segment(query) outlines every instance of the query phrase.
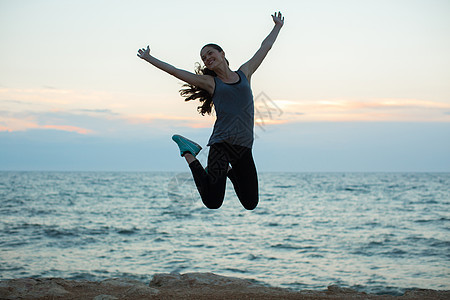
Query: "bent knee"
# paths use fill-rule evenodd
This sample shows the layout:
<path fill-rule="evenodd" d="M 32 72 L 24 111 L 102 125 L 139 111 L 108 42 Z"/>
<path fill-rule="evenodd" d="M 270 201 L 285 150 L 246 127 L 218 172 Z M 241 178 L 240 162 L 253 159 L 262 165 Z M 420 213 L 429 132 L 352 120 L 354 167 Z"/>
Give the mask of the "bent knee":
<path fill-rule="evenodd" d="M 250 202 L 242 203 L 244 208 L 247 210 L 253 210 L 257 207 L 258 203 L 258 202 L 257 198 L 255 201 Z"/>
<path fill-rule="evenodd" d="M 208 204 L 210 203 L 206 204 L 205 202 L 205 206 L 209 209 L 219 209 L 222 205 L 222 203 L 218 204 Z"/>
<path fill-rule="evenodd" d="M 219 198 L 214 197 L 214 198 L 203 199 L 203 202 L 205 206 L 209 209 L 218 209 L 222 206 L 223 202 L 223 198 L 217 197 Z"/>

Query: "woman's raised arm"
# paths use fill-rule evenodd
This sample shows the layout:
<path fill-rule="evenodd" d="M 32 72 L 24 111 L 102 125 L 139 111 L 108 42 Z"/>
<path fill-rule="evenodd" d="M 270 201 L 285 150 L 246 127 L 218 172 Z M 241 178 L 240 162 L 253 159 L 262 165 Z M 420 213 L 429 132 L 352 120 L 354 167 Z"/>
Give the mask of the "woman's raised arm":
<path fill-rule="evenodd" d="M 246 76 L 249 80 L 251 76 L 257 69 L 261 64 L 264 59 L 274 43 L 281 29 L 284 24 L 284 18 L 280 12 L 272 14 L 272 18 L 275 24 L 272 30 L 266 38 L 262 42 L 261 46 L 250 60 L 243 64 L 240 68 L 241 72 L 242 70 Z"/>
<path fill-rule="evenodd" d="M 147 48 L 143 48 L 138 50 L 137 56 L 144 60 L 148 62 L 159 69 L 185 82 L 205 90 L 211 94 L 213 93 L 214 89 L 214 80 L 212 76 L 206 75 L 200 75 L 181 69 L 177 68 L 150 55 L 150 49 L 148 45 Z"/>

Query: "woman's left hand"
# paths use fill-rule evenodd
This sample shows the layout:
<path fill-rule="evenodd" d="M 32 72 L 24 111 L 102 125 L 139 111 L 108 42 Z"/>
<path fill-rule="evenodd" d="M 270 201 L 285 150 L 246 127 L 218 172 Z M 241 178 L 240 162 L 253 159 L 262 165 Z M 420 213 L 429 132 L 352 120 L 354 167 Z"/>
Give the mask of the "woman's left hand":
<path fill-rule="evenodd" d="M 284 24 L 284 18 L 281 13 L 281 12 L 276 13 L 276 11 L 272 16 L 274 23 L 277 25 L 283 26 Z"/>

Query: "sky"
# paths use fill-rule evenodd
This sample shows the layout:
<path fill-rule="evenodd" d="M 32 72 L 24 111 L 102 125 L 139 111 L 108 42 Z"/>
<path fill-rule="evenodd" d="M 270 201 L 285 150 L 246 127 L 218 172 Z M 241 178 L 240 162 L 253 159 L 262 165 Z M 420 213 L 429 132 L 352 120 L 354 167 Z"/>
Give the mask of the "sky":
<path fill-rule="evenodd" d="M 206 146 L 215 116 L 201 116 L 196 110 L 198 103 L 184 101 L 178 92 L 183 83 L 138 58 L 136 54 L 139 48 L 150 46 L 152 55 L 177 67 L 193 71 L 197 62 L 201 62 L 199 51 L 203 45 L 213 42 L 222 46 L 232 69 L 237 69 L 254 54 L 274 25 L 270 14 L 279 10 L 285 15 L 285 23 L 274 46 L 251 80 L 256 110 L 254 156 L 258 171 L 315 172 L 450 172 L 450 0 L 408 0 L 222 1 L 218 2 L 194 1 L 0 0 L 0 170 L 115 171 L 189 171 L 170 137 L 177 132 Z M 207 154 L 207 147 L 198 157 L 204 164 Z"/>

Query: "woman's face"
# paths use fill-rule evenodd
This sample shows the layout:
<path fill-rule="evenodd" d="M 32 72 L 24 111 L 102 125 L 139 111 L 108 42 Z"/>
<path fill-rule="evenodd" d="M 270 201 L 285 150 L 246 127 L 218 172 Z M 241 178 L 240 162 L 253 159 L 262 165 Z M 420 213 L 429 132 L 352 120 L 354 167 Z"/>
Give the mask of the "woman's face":
<path fill-rule="evenodd" d="M 225 61 L 225 55 L 223 51 L 220 52 L 216 49 L 212 47 L 208 46 L 205 46 L 201 51 L 201 58 L 203 62 L 208 69 L 212 70 Z"/>

